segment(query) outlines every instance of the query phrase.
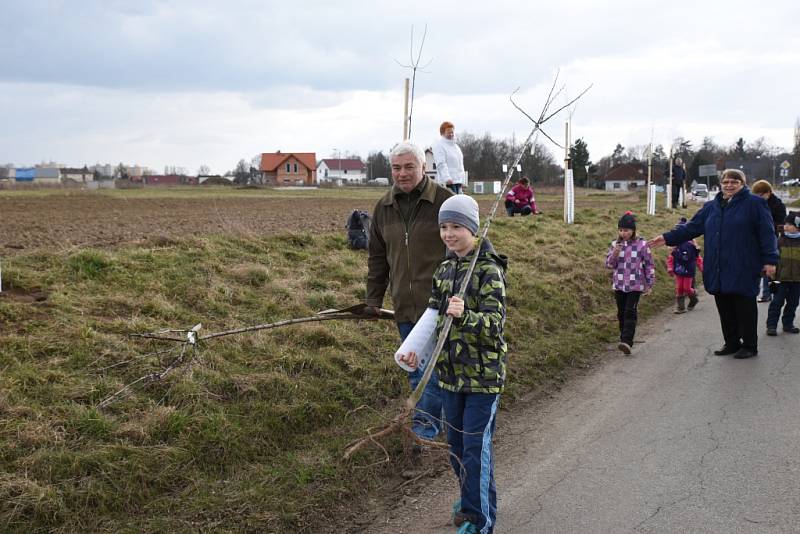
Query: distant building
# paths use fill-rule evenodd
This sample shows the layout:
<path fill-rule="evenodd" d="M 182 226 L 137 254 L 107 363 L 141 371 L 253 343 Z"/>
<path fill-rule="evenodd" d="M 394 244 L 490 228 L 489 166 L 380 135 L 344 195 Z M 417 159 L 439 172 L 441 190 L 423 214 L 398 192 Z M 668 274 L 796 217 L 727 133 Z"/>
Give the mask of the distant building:
<path fill-rule="evenodd" d="M 7 164 L 9 165 L 0 166 L 0 180 L 13 180 L 15 175 L 15 167 L 11 164 Z"/>
<path fill-rule="evenodd" d="M 94 180 L 94 173 L 85 166 L 82 168 L 69 168 L 67 167 L 60 169 L 62 181 L 71 180 L 81 183 L 86 183 Z"/>
<path fill-rule="evenodd" d="M 52 185 L 59 184 L 61 181 L 60 169 L 57 167 L 41 167 L 37 166 L 34 170 L 34 182 L 38 184 L 47 184 Z"/>
<path fill-rule="evenodd" d="M 276 185 L 315 185 L 317 176 L 316 167 L 316 153 L 283 153 L 279 151 L 275 153 L 262 153 L 258 173 L 262 183 Z"/>
<path fill-rule="evenodd" d="M 114 166 L 110 164 L 99 164 L 89 167 L 89 170 L 92 171 L 102 178 L 109 178 L 113 177 L 114 173 Z"/>
<path fill-rule="evenodd" d="M 363 161 L 357 158 L 341 159 L 336 159 L 331 158 L 321 160 L 317 166 L 317 182 L 333 182 L 338 181 L 354 183 L 365 183 L 367 180 L 367 168 Z"/>
<path fill-rule="evenodd" d="M 647 165 L 643 163 L 624 163 L 612 167 L 603 178 L 606 191 L 623 192 L 636 190 L 645 187 L 647 182 Z M 653 166 L 653 183 L 658 184 L 663 183 L 664 177 L 663 171 Z"/>
<path fill-rule="evenodd" d="M 15 182 L 26 183 L 33 183 L 35 176 L 35 168 L 29 167 L 24 168 L 18 168 L 14 169 L 14 176 Z"/>

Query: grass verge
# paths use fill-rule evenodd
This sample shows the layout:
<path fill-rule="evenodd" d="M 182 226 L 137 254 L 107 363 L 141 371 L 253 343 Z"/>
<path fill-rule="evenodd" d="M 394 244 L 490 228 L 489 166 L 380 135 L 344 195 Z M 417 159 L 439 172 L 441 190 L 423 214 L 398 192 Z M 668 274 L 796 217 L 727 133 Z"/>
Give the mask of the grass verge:
<path fill-rule="evenodd" d="M 113 250 L 84 249 L 61 254 L 41 253 L 11 257 L 4 265 L 4 279 L 19 289 L 43 288 L 50 298 L 37 303 L 0 298 L 0 528 L 4 531 L 194 532 L 198 530 L 282 532 L 307 530 L 324 533 L 326 521 L 358 508 L 358 501 L 406 463 L 401 442 L 388 442 L 389 463 L 378 448 L 360 453 L 351 463 L 340 460 L 344 444 L 396 411 L 409 386 L 391 358 L 398 341 L 392 322 L 344 322 L 290 327 L 210 342 L 197 359 L 102 410 L 97 402 L 136 379 L 164 368 L 174 356 L 157 353 L 164 346 L 125 337 L 126 333 L 203 324 L 206 331 L 308 315 L 324 308 L 349 305 L 363 298 L 367 255 L 347 249 L 343 234 L 294 234 L 261 238 L 218 236 L 157 241 Z M 615 337 L 615 311 L 608 273 L 602 265 L 609 242 L 615 237 L 619 208 L 579 209 L 574 226 L 565 227 L 556 213 L 537 218 L 498 218 L 490 234 L 497 250 L 510 256 L 508 340 L 511 348 L 506 406 L 544 380 L 555 377 Z M 660 250 L 656 291 L 641 302 L 642 318 L 671 302 L 673 291 Z M 673 226 L 676 215 L 641 217 L 639 235 L 649 236 Z"/>

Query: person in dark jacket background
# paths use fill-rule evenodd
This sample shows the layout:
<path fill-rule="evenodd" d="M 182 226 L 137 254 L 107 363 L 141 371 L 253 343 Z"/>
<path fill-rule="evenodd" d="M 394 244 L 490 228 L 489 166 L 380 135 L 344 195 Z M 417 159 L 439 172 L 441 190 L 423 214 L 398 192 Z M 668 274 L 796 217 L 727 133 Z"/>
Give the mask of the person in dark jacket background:
<path fill-rule="evenodd" d="M 762 271 L 774 278 L 778 257 L 777 243 L 773 223 L 765 200 L 751 193 L 746 184 L 746 177 L 740 170 L 726 169 L 720 179 L 722 190 L 713 201 L 707 202 L 688 223 L 651 240 L 649 244 L 652 248 L 666 244 L 672 246 L 705 235 L 704 285 L 708 293 L 714 295 L 725 344 L 714 353 L 721 356 L 733 354 L 735 358 L 749 358 L 757 355 L 757 333 L 758 311 L 755 298 L 758 292 L 758 281 Z"/>
<path fill-rule="evenodd" d="M 680 204 L 679 206 L 680 192 L 684 187 L 686 177 L 686 173 L 684 168 L 682 159 L 679 157 L 674 160 L 672 168 L 672 208 L 682 208 L 686 206 Z M 684 204 L 685 202 L 685 190 L 684 192 Z"/>
<path fill-rule="evenodd" d="M 752 193 L 765 199 L 772 217 L 775 226 L 776 236 L 780 236 L 782 227 L 786 216 L 786 208 L 783 202 L 773 192 L 771 184 L 765 180 L 759 180 L 753 184 L 751 189 Z M 762 277 L 760 295 L 757 302 L 769 302 L 772 298 L 769 288 L 769 279 L 766 277 Z"/>

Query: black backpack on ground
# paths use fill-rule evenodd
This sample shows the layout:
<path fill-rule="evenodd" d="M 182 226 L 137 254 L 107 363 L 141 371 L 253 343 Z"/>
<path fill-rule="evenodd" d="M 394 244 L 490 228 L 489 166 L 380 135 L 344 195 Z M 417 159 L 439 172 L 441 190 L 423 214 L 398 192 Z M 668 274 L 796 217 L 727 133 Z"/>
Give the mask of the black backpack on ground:
<path fill-rule="evenodd" d="M 349 217 L 346 226 L 348 234 L 348 243 L 350 248 L 356 250 L 364 250 L 368 249 L 370 217 L 368 213 L 360 210 L 355 209 Z"/>

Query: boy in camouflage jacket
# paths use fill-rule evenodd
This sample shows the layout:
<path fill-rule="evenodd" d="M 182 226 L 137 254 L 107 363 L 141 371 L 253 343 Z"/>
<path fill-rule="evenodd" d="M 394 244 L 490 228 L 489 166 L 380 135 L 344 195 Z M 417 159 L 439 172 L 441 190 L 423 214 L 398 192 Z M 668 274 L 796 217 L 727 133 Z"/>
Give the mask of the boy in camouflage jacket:
<path fill-rule="evenodd" d="M 455 503 L 453 519 L 459 533 L 493 533 L 496 517 L 496 492 L 494 478 L 493 438 L 497 409 L 506 378 L 507 346 L 504 338 L 506 258 L 496 254 L 489 240 L 483 241 L 475 268 L 463 299 L 456 297 L 475 251 L 475 239 L 479 226 L 478 204 L 470 197 L 458 194 L 442 203 L 439 214 L 440 234 L 448 249 L 447 258 L 434 273 L 432 295 L 427 306 L 439 311 L 437 332 L 441 330 L 446 315 L 452 315 L 454 319 L 449 335 L 436 364 L 448 428 L 447 437 L 451 453 L 451 463 L 459 482 L 462 497 Z"/>

